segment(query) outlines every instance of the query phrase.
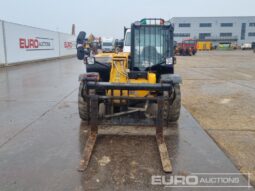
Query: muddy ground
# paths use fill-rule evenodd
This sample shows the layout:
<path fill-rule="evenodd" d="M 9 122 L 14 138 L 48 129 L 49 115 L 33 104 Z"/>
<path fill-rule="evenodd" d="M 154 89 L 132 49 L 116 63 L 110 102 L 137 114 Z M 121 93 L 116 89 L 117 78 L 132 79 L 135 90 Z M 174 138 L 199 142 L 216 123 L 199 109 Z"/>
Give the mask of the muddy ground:
<path fill-rule="evenodd" d="M 168 176 L 162 170 L 155 138 L 155 129 L 150 127 L 114 127 L 100 128 L 97 143 L 87 170 L 83 174 L 77 171 L 82 153 L 87 137 L 89 127 L 80 121 L 78 114 L 77 98 L 78 90 L 78 75 L 84 71 L 84 66 L 74 58 L 69 58 L 10 67 L 0 69 L 0 191 L 45 191 L 120 190 L 183 190 L 183 188 L 166 188 L 162 186 L 153 186 L 150 178 L 154 175 Z M 239 173 L 239 169 L 243 172 L 254 170 L 254 125 L 254 88 L 254 78 L 253 71 L 254 55 L 249 52 L 212 52 L 208 53 L 201 53 L 193 57 L 178 57 L 177 71 L 185 78 L 182 88 L 184 106 L 182 110 L 179 124 L 173 124 L 165 130 L 165 138 L 173 166 L 173 175 L 180 175 L 185 176 L 194 173 Z M 232 190 L 234 188 L 200 188 L 199 190 Z M 247 185 L 247 180 L 241 176 L 240 184 Z M 249 190 L 246 188 L 235 188 L 234 190 Z M 213 138 L 222 149 L 222 150 L 214 143 Z M 193 190 L 196 188 L 185 188 L 185 190 Z M 203 129 L 204 127 L 210 137 Z"/>
<path fill-rule="evenodd" d="M 240 171 L 244 173 L 251 173 L 252 184 L 255 184 L 255 97 L 255 54 L 251 51 L 214 51 L 210 52 L 199 52 L 195 57 L 178 57 L 178 63 L 176 67 L 177 73 L 181 74 L 183 78 L 182 95 L 182 103 L 187 108 L 206 131 L 213 139 L 227 154 L 232 160 Z"/>

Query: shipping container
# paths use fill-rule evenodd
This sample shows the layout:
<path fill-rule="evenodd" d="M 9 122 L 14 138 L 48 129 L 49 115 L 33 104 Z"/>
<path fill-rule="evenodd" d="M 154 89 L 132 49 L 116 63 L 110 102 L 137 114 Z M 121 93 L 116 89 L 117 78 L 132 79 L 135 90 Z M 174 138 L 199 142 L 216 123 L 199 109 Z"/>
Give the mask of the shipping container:
<path fill-rule="evenodd" d="M 197 44 L 197 50 L 202 51 L 207 51 L 212 50 L 212 42 L 210 41 L 198 41 Z"/>

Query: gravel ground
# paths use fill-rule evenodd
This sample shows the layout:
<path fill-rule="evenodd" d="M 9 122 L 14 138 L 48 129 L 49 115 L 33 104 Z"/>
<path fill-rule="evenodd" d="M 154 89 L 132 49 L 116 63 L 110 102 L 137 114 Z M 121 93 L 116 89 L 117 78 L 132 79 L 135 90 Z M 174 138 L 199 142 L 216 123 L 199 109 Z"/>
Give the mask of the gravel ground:
<path fill-rule="evenodd" d="M 238 169 L 243 173 L 251 173 L 251 181 L 254 186 L 255 184 L 255 110 L 255 54 L 250 51 L 213 51 L 209 52 L 199 52 L 196 56 L 190 57 L 177 57 L 176 72 L 180 74 L 183 78 L 182 93 L 182 103 L 192 114 L 206 131 L 214 140 L 227 154 L 235 164 Z"/>

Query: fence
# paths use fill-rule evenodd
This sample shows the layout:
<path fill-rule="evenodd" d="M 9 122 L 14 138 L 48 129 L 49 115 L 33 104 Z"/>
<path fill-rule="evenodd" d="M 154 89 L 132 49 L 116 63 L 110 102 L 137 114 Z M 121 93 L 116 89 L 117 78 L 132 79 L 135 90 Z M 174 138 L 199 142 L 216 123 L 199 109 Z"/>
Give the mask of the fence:
<path fill-rule="evenodd" d="M 5 59 L 5 52 L 4 45 L 3 30 L 3 21 L 0 21 L 0 65 L 1 65 L 5 64 L 6 60 Z"/>
<path fill-rule="evenodd" d="M 53 31 L 22 25 L 8 22 L 4 21 L 0 21 L 0 65 L 10 65 L 28 61 L 33 61 L 59 57 L 73 55 L 76 53 L 75 47 L 75 43 L 76 37 L 72 35 Z"/>

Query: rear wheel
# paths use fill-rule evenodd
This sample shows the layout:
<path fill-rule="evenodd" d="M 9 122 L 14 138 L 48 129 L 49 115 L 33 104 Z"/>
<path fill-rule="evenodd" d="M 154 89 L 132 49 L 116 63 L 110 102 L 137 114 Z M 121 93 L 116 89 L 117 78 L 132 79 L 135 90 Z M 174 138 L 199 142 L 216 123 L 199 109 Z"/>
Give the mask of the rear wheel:
<path fill-rule="evenodd" d="M 83 83 L 81 80 L 80 84 L 78 96 L 78 106 L 80 118 L 84 121 L 89 121 L 89 110 L 88 110 L 89 108 L 88 103 L 86 99 L 83 99 L 82 95 L 83 87 Z"/>
<path fill-rule="evenodd" d="M 164 112 L 163 117 L 165 121 L 165 122 L 170 123 L 170 122 L 174 122 L 178 121 L 180 115 L 181 105 L 181 95 L 180 86 L 179 84 L 175 84 L 174 86 L 175 94 L 173 103 L 168 103 L 170 102 L 169 100 L 165 100 L 164 107 Z"/>

